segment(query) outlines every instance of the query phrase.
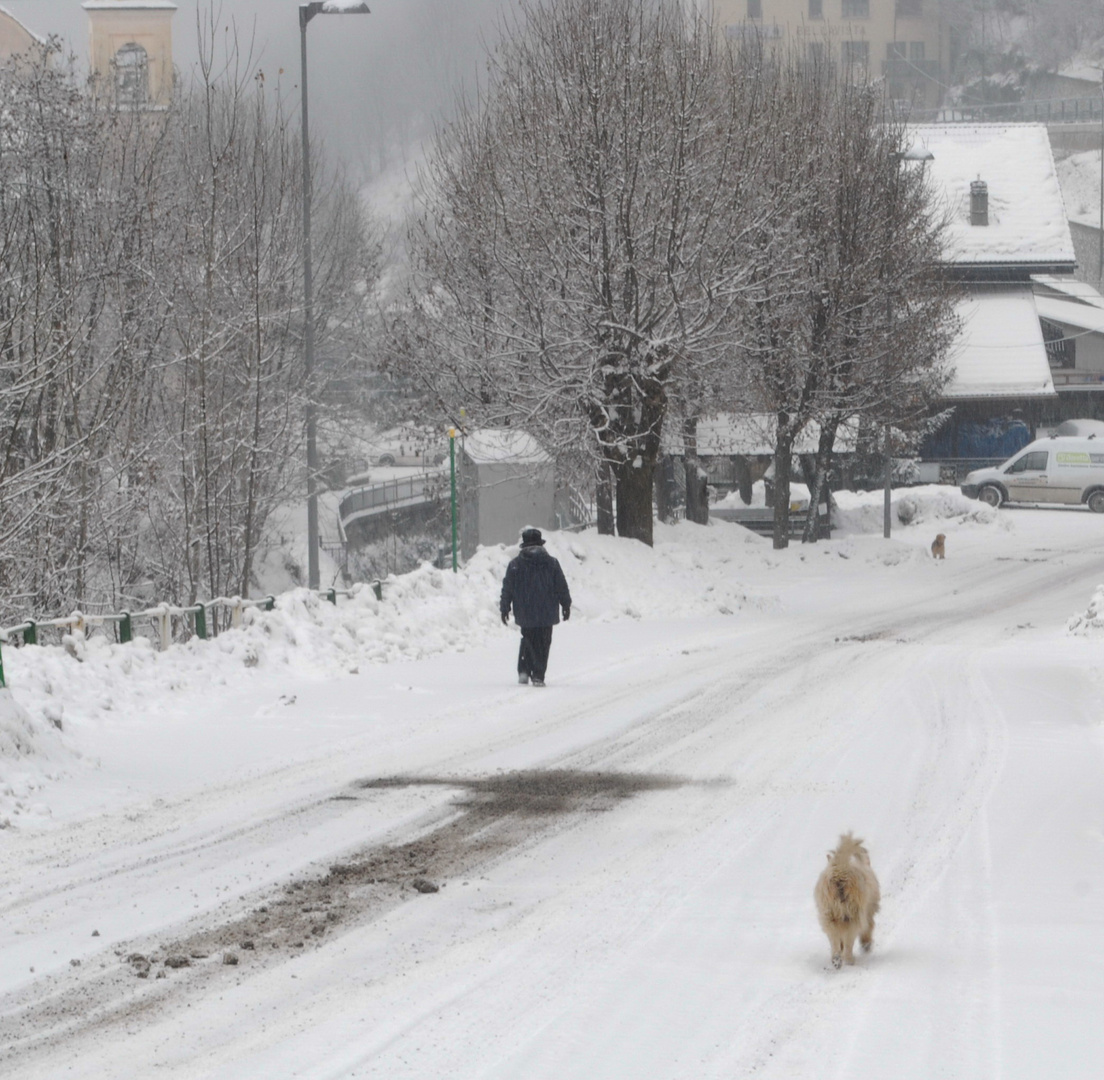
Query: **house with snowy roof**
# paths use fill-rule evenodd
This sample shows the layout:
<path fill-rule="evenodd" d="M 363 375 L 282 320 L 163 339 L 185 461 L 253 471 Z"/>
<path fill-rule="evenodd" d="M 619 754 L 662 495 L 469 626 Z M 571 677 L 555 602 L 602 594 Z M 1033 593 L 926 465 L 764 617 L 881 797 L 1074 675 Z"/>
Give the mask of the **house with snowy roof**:
<path fill-rule="evenodd" d="M 1073 245 L 1046 126 L 1039 124 L 940 124 L 909 127 L 912 150 L 931 154 L 919 167 L 926 168 L 937 204 L 948 220 L 944 253 L 945 270 L 967 286 L 959 307 L 963 327 L 949 358 L 954 371 L 943 396 L 954 412 L 946 425 L 927 442 L 921 457 L 937 466 L 930 480 L 971 467 L 980 459 L 1006 457 L 1032 438 L 1036 428 L 1057 415 L 1058 398 L 1034 289 L 1034 277 L 1043 276 L 1060 281 L 1076 269 Z"/>

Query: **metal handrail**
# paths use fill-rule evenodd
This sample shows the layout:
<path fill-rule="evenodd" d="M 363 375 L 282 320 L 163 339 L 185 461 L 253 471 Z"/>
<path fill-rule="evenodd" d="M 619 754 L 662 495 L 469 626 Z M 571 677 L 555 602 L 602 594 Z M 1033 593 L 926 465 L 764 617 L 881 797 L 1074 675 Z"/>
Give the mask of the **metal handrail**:
<path fill-rule="evenodd" d="M 207 616 L 210 611 L 230 610 L 232 628 L 240 627 L 244 609 L 260 607 L 269 612 L 275 608 L 275 596 L 269 595 L 262 598 L 221 597 L 184 606 L 162 603 L 138 612 L 125 611 L 113 613 L 89 614 L 76 610 L 67 616 L 39 620 L 28 619 L 8 627 L 0 627 L 0 642 L 11 642 L 13 635 L 21 635 L 23 645 L 37 645 L 40 628 L 55 628 L 71 632 L 113 623 L 118 625 L 120 644 L 133 641 L 134 620 L 148 620 L 156 628 L 160 651 L 164 651 L 172 642 L 172 619 L 184 620 L 191 617 L 194 635 L 205 641 L 209 636 Z M 350 597 L 358 591 L 355 586 L 350 589 L 336 589 L 316 590 L 317 594 L 336 605 L 338 596 Z M 378 579 L 368 583 L 378 600 L 382 600 L 382 582 Z M 4 684 L 0 666 L 0 687 Z"/>

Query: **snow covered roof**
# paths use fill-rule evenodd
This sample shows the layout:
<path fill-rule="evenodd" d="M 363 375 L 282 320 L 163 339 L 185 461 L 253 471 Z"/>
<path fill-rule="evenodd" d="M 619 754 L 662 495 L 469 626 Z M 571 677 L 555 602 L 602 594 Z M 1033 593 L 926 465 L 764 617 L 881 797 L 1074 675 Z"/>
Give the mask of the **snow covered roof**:
<path fill-rule="evenodd" d="M 1035 300 L 1030 285 L 975 290 L 957 306 L 963 321 L 962 330 L 949 358 L 956 372 L 944 393 L 946 399 L 1049 397 L 1055 393 Z"/>
<path fill-rule="evenodd" d="M 1040 316 L 1052 321 L 1074 327 L 1079 329 L 1104 333 L 1104 309 L 1086 304 L 1043 296 L 1036 296 L 1036 307 Z"/>
<path fill-rule="evenodd" d="M 762 413 L 749 414 L 725 413 L 712 418 L 699 420 L 697 431 L 697 447 L 699 455 L 708 457 L 739 454 L 752 456 L 774 454 L 776 419 L 772 414 Z M 848 453 L 854 451 L 857 435 L 857 422 L 850 421 L 840 426 L 833 446 L 836 452 Z M 794 448 L 796 453 L 815 453 L 818 447 L 820 428 L 816 423 L 810 423 L 799 435 Z M 683 451 L 682 435 L 676 426 L 669 426 L 663 438 L 665 452 L 679 456 Z"/>
<path fill-rule="evenodd" d="M 914 148 L 928 149 L 934 157 L 925 166 L 938 198 L 949 212 L 951 220 L 948 232 L 947 261 L 957 266 L 1002 266 L 1074 268 L 1075 256 L 1046 126 L 1041 124 L 936 124 L 911 126 L 908 132 Z M 987 183 L 989 225 L 970 225 L 970 184 L 978 179 Z"/>
<path fill-rule="evenodd" d="M 170 0 L 84 0 L 81 6 L 85 10 L 107 10 L 118 9 L 141 10 L 166 10 L 175 11 L 178 5 Z"/>
<path fill-rule="evenodd" d="M 1046 275 L 1032 275 L 1032 281 L 1038 286 L 1059 294 L 1063 297 L 1088 305 L 1092 305 L 1099 308 L 1104 308 L 1104 296 L 1090 284 L 1076 279 Z M 1042 295 L 1037 291 L 1037 299 Z"/>
<path fill-rule="evenodd" d="M 476 464 L 510 463 L 515 464 L 545 462 L 550 460 L 549 455 L 532 436 L 522 430 L 507 429 L 485 429 L 467 434 L 463 442 L 463 453 Z"/>

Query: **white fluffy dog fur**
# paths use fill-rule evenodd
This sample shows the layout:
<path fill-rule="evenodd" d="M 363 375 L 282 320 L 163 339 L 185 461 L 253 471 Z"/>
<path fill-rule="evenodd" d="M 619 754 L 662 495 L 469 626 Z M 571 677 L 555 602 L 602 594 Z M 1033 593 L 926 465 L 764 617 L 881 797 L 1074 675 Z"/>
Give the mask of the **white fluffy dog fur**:
<path fill-rule="evenodd" d="M 880 903 L 880 887 L 870 864 L 869 855 L 862 842 L 849 833 L 841 836 L 837 849 L 828 853 L 828 863 L 818 879 L 814 894 L 820 924 L 829 939 L 833 966 L 838 969 L 843 962 L 854 964 L 853 947 L 857 936 L 864 951 L 869 951 L 873 942 L 874 918 Z"/>

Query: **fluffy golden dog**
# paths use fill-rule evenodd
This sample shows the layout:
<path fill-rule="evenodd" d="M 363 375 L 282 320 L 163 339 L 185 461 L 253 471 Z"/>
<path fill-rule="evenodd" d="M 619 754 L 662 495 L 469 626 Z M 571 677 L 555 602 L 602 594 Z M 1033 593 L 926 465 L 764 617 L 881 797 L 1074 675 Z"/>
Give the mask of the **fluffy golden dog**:
<path fill-rule="evenodd" d="M 936 537 L 933 541 L 931 546 L 932 558 L 945 559 L 945 535 L 940 533 Z"/>
<path fill-rule="evenodd" d="M 869 951 L 873 941 L 874 919 L 880 905 L 880 887 L 870 864 L 869 855 L 862 842 L 849 833 L 841 836 L 837 850 L 828 853 L 828 864 L 819 877 L 813 894 L 821 927 L 829 938 L 833 966 L 838 969 L 843 962 L 854 964 L 853 949 L 854 941 L 857 936 L 864 951 Z"/>

